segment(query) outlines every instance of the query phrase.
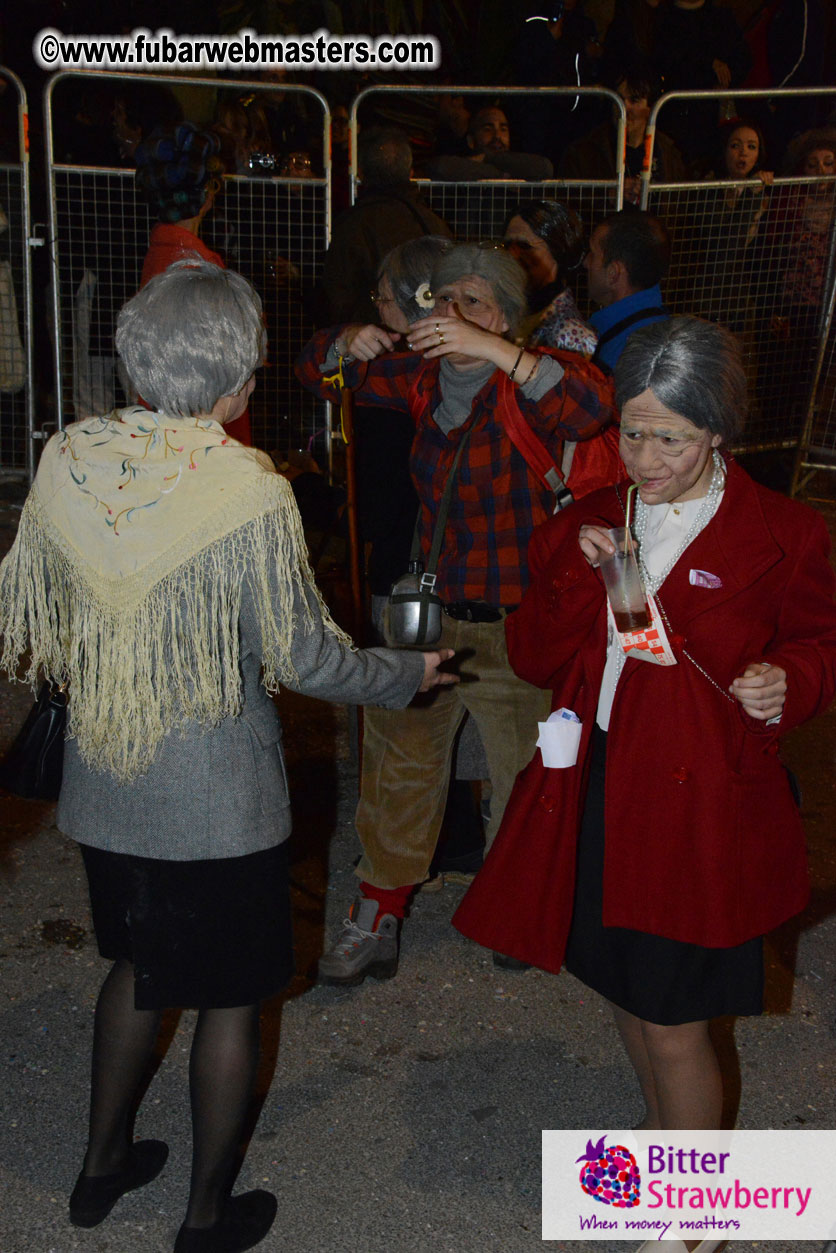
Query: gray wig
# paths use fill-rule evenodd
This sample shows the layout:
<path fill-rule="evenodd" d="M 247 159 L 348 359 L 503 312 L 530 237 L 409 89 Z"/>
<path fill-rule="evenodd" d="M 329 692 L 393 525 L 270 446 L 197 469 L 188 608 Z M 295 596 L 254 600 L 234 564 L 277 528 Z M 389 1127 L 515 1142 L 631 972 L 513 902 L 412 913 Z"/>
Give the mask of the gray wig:
<path fill-rule="evenodd" d="M 134 386 L 145 401 L 161 412 L 184 416 L 210 413 L 220 398 L 237 394 L 265 358 L 266 336 L 261 315 L 261 300 L 251 285 L 239 274 L 195 257 L 176 263 L 154 278 L 121 308 L 117 323 L 116 347 Z"/>
<path fill-rule="evenodd" d="M 408 321 L 412 323 L 428 315 L 431 310 L 420 305 L 416 299 L 416 292 L 423 286 L 429 289 L 433 268 L 439 259 L 453 247 L 452 240 L 442 236 L 423 236 L 397 245 L 385 256 L 378 269 L 378 281 L 385 277 L 390 284 L 395 302 Z"/>
<path fill-rule="evenodd" d="M 460 244 L 453 247 L 438 260 L 432 272 L 432 289 L 435 294 L 445 285 L 471 275 L 481 278 L 488 283 L 508 325 L 507 337 L 512 338 L 517 326 L 527 311 L 526 276 L 521 266 L 500 245 L 484 247 L 472 244 Z"/>
<path fill-rule="evenodd" d="M 690 316 L 679 316 L 654 323 L 632 333 L 614 370 L 616 400 L 619 408 L 648 389 L 666 407 L 689 420 L 694 426 L 720 436 L 725 444 L 741 432 L 747 406 L 747 388 L 738 339 L 721 325 Z"/>

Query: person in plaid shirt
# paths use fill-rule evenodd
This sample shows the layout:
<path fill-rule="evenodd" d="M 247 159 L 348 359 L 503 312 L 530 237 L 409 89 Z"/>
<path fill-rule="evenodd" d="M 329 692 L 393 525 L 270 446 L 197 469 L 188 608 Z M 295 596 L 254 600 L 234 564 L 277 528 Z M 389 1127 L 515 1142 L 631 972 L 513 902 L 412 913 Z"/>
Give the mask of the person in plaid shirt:
<path fill-rule="evenodd" d="M 408 411 L 417 425 L 410 466 L 421 504 L 419 528 L 424 558 L 428 555 L 442 492 L 461 442 L 466 438 L 450 502 L 435 591 L 445 603 L 441 643 L 461 655 L 462 684 L 438 692 L 437 698 L 385 716 L 365 738 L 357 825 L 364 852 L 357 870 L 362 886 L 335 946 L 319 961 L 320 980 L 343 985 L 395 975 L 398 959 L 398 928 L 413 888 L 425 879 L 442 820 L 456 733 L 467 711 L 475 718 L 485 747 L 492 785 L 488 845 L 494 835 L 516 775 L 532 758 L 539 722 L 548 715 L 546 694 L 515 677 L 508 662 L 503 619 L 517 607 L 529 581 L 527 547 L 533 528 L 553 513 L 554 495 L 510 440 L 503 417 L 513 405 L 555 458 L 563 440 L 580 441 L 594 436 L 615 416 L 611 382 L 600 370 L 572 354 L 518 348 L 509 337 L 526 311 L 524 271 L 501 249 L 459 244 L 440 259 L 433 274 L 434 311 L 410 327 L 408 337 L 368 324 L 317 332 L 296 364 L 301 383 L 327 399 L 338 400 L 336 385 L 324 381 L 343 359 L 344 377 L 360 402 Z"/>

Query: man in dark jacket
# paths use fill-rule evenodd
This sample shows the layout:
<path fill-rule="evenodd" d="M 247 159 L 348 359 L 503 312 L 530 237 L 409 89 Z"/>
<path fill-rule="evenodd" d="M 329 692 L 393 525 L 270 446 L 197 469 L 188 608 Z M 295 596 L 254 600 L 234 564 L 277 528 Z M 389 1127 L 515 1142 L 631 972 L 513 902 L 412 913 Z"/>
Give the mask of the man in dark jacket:
<path fill-rule="evenodd" d="M 405 133 L 396 128 L 375 127 L 361 132 L 358 144 L 358 162 L 362 183 L 357 202 L 343 213 L 335 223 L 319 287 L 316 312 L 318 326 L 331 326 L 348 322 L 369 323 L 378 320 L 371 294 L 375 287 L 380 263 L 393 247 L 408 240 L 426 235 L 451 236 L 449 228 L 420 198 L 410 181 L 413 161 L 411 145 Z"/>

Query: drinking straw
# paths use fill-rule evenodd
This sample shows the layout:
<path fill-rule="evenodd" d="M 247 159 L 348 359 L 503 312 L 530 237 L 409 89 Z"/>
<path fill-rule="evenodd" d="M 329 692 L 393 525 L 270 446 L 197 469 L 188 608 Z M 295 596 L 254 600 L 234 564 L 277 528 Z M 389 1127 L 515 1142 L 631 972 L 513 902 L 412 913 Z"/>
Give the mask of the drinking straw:
<path fill-rule="evenodd" d="M 634 494 L 641 485 L 648 480 L 644 479 L 635 483 L 628 489 L 625 510 L 626 550 L 634 554 L 634 546 L 631 527 L 632 521 L 632 515 L 634 500 Z"/>

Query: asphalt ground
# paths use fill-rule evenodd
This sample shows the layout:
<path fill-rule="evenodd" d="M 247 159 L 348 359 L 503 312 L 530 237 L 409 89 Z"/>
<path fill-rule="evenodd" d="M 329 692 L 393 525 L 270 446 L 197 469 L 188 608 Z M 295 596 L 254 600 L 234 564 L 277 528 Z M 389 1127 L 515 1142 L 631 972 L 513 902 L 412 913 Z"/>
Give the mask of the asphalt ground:
<path fill-rule="evenodd" d="M 506 973 L 448 925 L 462 888 L 418 895 L 404 929 L 400 969 L 394 980 L 342 990 L 317 987 L 312 970 L 352 900 L 357 843 L 352 824 L 357 786 L 347 711 L 298 697 L 281 696 L 295 817 L 292 856 L 298 974 L 285 994 L 264 1006 L 262 1058 L 252 1136 L 236 1189 L 268 1188 L 279 1197 L 278 1222 L 260 1248 L 266 1253 L 340 1253 L 347 1248 L 369 1253 L 523 1253 L 543 1247 L 620 1252 L 636 1244 L 591 1241 L 542 1243 L 540 1236 L 540 1135 L 543 1128 L 589 1129 L 633 1126 L 642 1114 L 638 1089 L 601 999 L 566 974 Z M 0 1031 L 4 1095 L 0 1120 L 0 1253 L 161 1253 L 171 1250 L 186 1202 L 189 1159 L 187 1060 L 193 1014 L 166 1016 L 154 1072 L 136 1121 L 136 1136 L 166 1139 L 172 1154 L 164 1173 L 148 1188 L 123 1198 L 103 1225 L 88 1232 L 69 1226 L 66 1203 L 84 1152 L 89 1059 L 95 998 L 106 969 L 92 935 L 82 864 L 76 846 L 55 830 L 53 806 L 0 795 Z M 767 1011 L 761 1018 L 717 1022 L 730 1117 L 742 1128 L 836 1128 L 836 856 L 834 852 L 836 712 L 787 737 L 785 756 L 802 781 L 814 890 L 809 909 L 767 941 Z M 0 686 L 0 748 L 13 737 L 32 701 L 25 687 Z M 789 1253 L 803 1244 L 734 1242 L 736 1253 L 759 1248 Z M 13 509 L 0 514 L 0 527 L 13 527 Z"/>

